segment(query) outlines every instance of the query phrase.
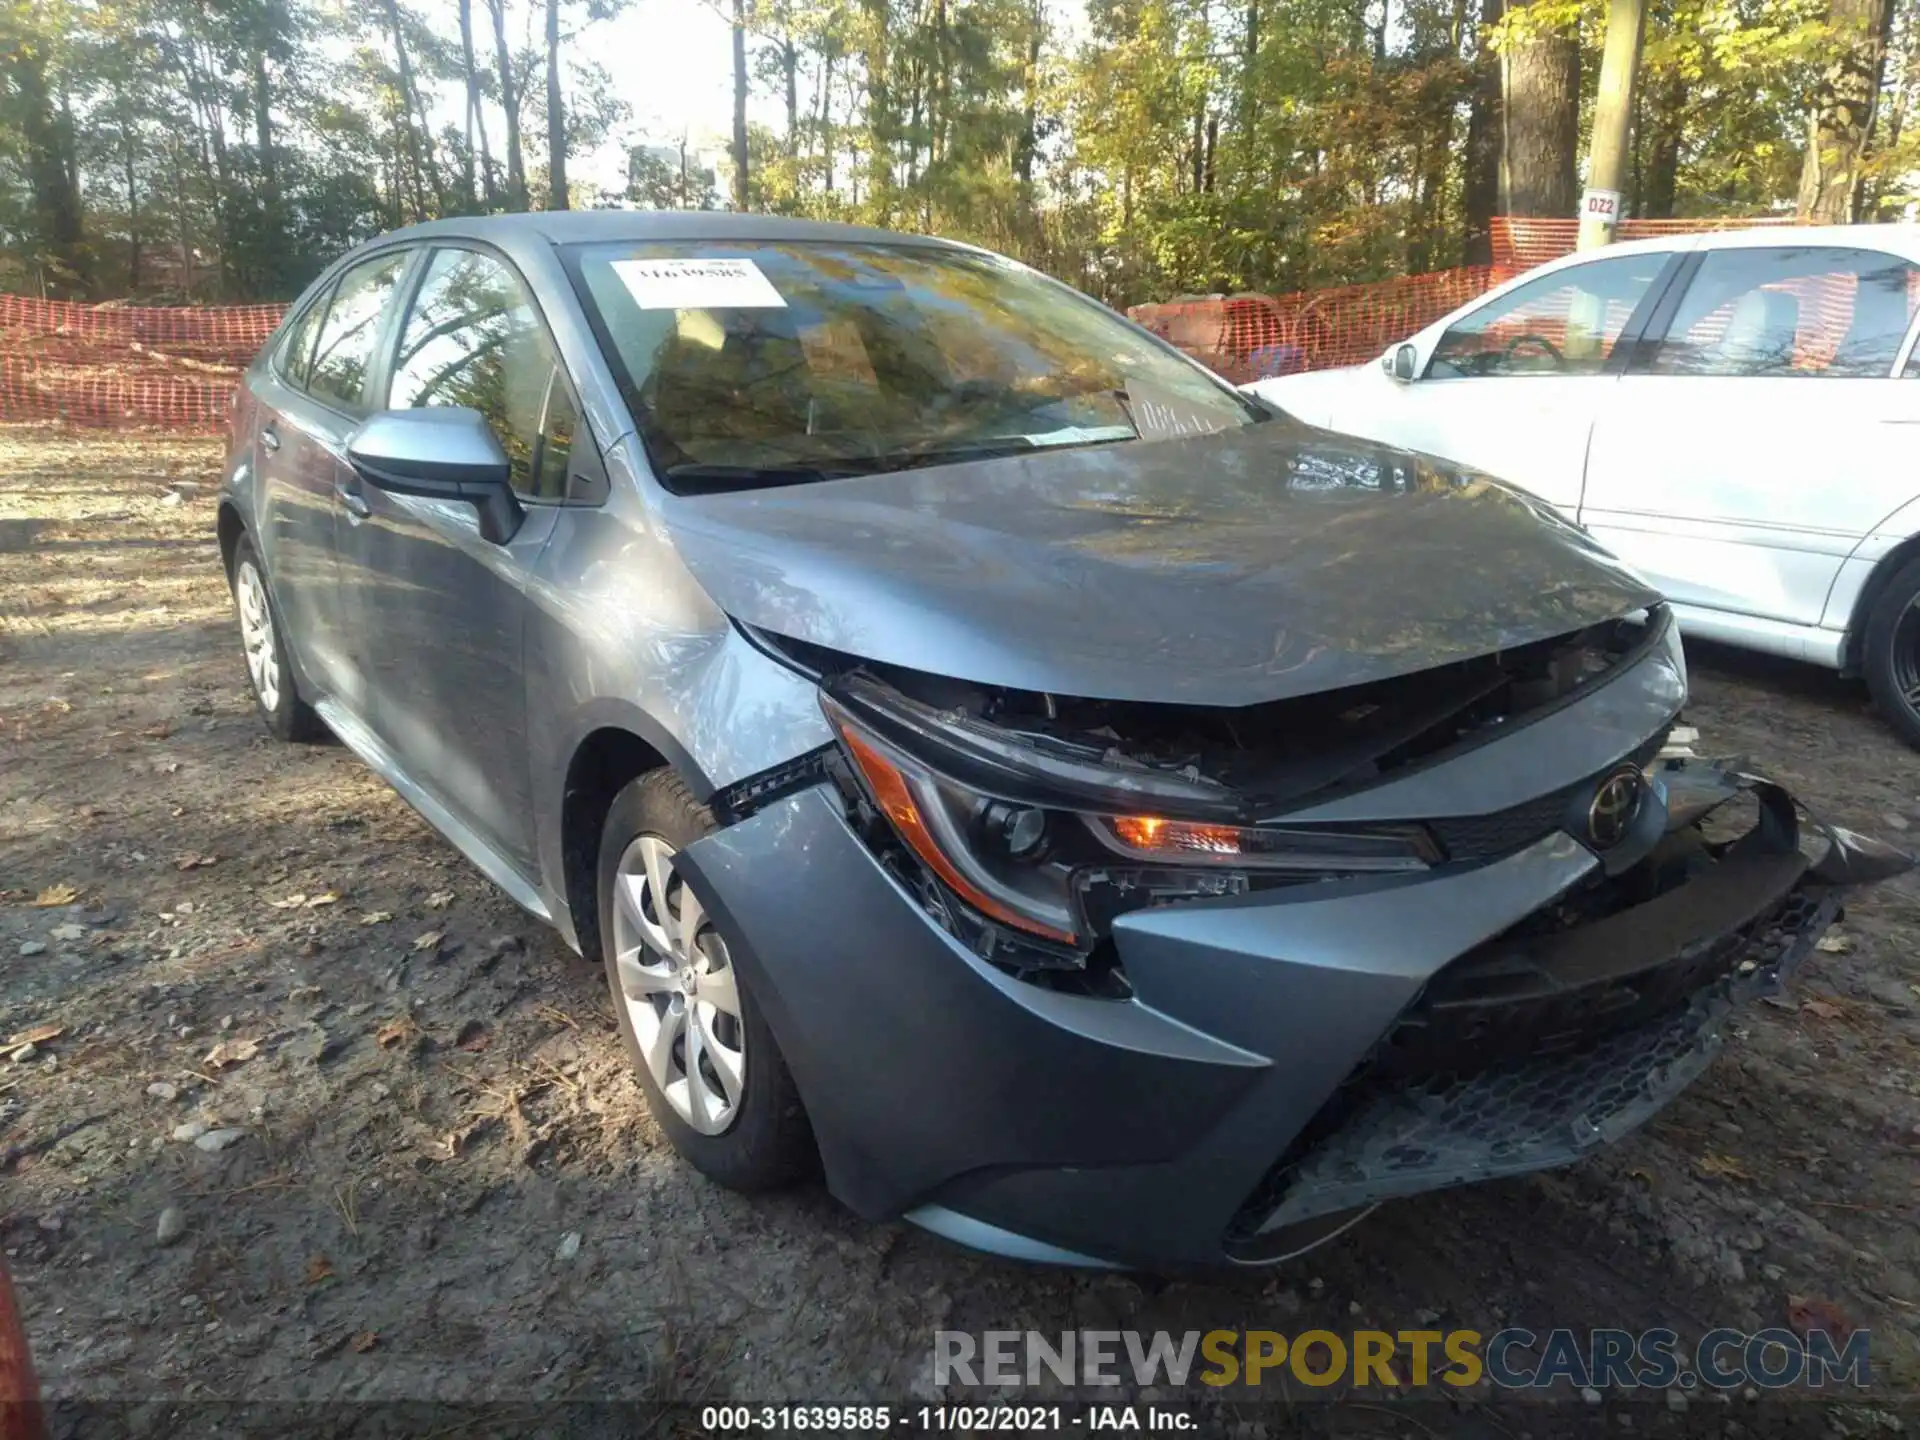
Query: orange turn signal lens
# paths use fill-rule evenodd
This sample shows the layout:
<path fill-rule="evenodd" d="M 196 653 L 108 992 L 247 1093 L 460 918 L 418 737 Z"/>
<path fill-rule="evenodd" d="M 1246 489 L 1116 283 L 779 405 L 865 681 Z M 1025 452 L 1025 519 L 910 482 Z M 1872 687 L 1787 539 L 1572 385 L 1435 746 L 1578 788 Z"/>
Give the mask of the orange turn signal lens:
<path fill-rule="evenodd" d="M 967 879 L 942 850 L 926 825 L 906 776 L 888 756 L 850 725 L 842 725 L 839 733 L 879 807 L 908 846 L 949 888 L 975 909 L 1001 923 L 1064 944 L 1075 944 L 1075 936 L 1023 915 L 985 893 Z"/>
<path fill-rule="evenodd" d="M 1171 821 L 1155 816 L 1119 816 L 1110 821 L 1113 835 L 1126 846 L 1145 852 L 1168 852 L 1191 855 L 1237 855 L 1242 853 L 1242 832 L 1238 827 Z"/>

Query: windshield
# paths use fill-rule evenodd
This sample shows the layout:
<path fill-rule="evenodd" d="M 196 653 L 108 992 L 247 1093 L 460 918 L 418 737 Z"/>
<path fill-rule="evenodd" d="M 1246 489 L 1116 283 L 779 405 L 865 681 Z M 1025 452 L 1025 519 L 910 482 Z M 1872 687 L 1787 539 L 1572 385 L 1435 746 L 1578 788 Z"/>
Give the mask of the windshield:
<path fill-rule="evenodd" d="M 924 246 L 854 243 L 680 242 L 578 246 L 569 252 L 595 324 L 656 470 L 676 490 L 797 482 L 1049 448 L 1150 440 L 1237 427 L 1262 419 L 1265 413 L 1196 366 L 1077 293 L 998 256 Z"/>

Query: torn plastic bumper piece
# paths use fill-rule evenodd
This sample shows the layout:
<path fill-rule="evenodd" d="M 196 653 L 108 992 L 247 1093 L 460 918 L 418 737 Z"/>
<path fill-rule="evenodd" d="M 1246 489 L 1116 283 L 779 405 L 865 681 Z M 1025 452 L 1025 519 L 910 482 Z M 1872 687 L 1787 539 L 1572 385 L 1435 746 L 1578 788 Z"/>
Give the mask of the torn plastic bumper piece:
<path fill-rule="evenodd" d="M 1313 1217 L 1445 1187 L 1561 1166 L 1636 1129 L 1700 1076 L 1724 1045 L 1724 1021 L 1746 1002 L 1781 990 L 1840 913 L 1845 890 L 1910 871 L 1915 860 L 1896 848 L 1818 819 L 1769 778 L 1735 763 L 1680 760 L 1657 767 L 1674 831 L 1745 791 L 1759 801 L 1759 822 L 1711 873 L 1649 902 L 1541 943 L 1495 943 L 1443 970 L 1244 1204 L 1229 1232 L 1229 1249 L 1257 1250 L 1262 1236 L 1286 1234 Z M 1828 843 L 1810 865 L 1801 851 L 1802 823 Z M 1501 1052 L 1477 1055 L 1464 1035 L 1498 1035 Z"/>
<path fill-rule="evenodd" d="M 995 968 L 946 931 L 868 849 L 826 784 L 781 796 L 683 851 L 678 866 L 723 928 L 809 1109 L 831 1191 L 864 1216 L 935 1215 L 958 1239 L 1020 1253 L 1175 1270 L 1273 1261 L 1379 1199 L 1566 1163 L 1644 1121 L 1709 1063 L 1727 1014 L 1801 964 L 1849 886 L 1887 877 L 1912 863 L 1897 851 L 1811 819 L 1774 782 L 1735 767 L 1685 760 L 1656 762 L 1648 793 L 1671 810 L 1670 832 L 1727 799 L 1751 794 L 1760 813 L 1752 831 L 1657 897 L 1603 907 L 1599 917 L 1541 924 L 1629 881 L 1561 830 L 1500 858 L 1407 876 L 1357 877 L 1160 906 L 1120 916 L 1111 934 L 1132 995 L 1105 999 L 1048 989 Z M 1510 1037 L 1512 1049 L 1484 1048 L 1483 1032 Z"/>

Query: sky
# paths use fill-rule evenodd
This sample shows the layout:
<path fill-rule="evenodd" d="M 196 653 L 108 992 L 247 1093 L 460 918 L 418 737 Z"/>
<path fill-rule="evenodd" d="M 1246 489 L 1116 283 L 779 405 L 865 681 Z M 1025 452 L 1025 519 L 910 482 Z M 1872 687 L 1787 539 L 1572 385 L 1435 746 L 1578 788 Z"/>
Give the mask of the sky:
<path fill-rule="evenodd" d="M 569 174 L 614 190 L 625 186 L 627 138 L 658 144 L 677 143 L 684 132 L 694 150 L 725 150 L 731 131 L 731 25 L 713 8 L 699 0 L 639 0 L 612 19 L 590 26 L 574 44 L 607 68 L 621 97 L 632 107 L 633 120 L 598 151 L 573 163 Z M 784 123 L 784 110 L 767 95 L 752 95 L 748 113 L 758 123 Z"/>

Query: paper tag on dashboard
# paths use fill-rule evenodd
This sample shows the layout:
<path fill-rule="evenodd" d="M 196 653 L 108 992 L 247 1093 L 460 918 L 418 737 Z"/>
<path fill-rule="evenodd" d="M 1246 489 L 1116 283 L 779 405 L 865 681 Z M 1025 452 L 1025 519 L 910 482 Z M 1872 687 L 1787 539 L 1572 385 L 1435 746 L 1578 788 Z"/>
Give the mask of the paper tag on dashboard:
<path fill-rule="evenodd" d="M 628 259 L 611 262 L 614 271 L 641 310 L 785 308 L 786 302 L 755 263 L 747 259 L 720 258 L 714 259 Z"/>

